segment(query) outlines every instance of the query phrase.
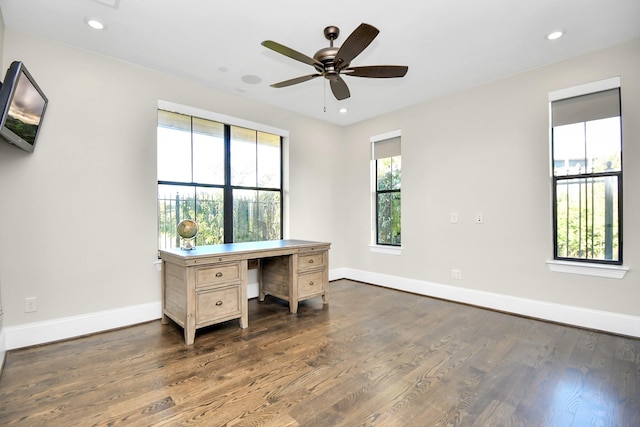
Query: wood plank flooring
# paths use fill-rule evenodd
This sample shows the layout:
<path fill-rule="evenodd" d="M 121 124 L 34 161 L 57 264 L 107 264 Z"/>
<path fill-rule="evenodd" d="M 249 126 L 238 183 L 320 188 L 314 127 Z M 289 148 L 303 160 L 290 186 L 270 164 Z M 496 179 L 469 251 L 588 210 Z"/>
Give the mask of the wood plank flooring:
<path fill-rule="evenodd" d="M 518 317 L 340 279 L 330 284 L 330 305 L 323 308 L 321 298 L 301 302 L 297 316 L 289 314 L 286 303 L 268 296 L 265 302 L 250 300 L 249 327 L 243 331 L 235 320 L 197 331 L 194 346 L 185 346 L 182 329 L 174 324 L 163 325 L 158 321 L 67 341 L 9 351 L 0 384 L 0 425 L 51 426 L 176 426 L 183 425 L 232 426 L 605 426 L 640 427 L 640 340 Z"/>

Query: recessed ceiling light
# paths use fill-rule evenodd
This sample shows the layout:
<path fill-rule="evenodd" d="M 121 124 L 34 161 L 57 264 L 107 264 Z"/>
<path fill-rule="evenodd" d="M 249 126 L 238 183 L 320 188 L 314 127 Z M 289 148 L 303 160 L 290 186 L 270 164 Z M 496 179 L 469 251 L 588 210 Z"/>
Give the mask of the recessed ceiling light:
<path fill-rule="evenodd" d="M 105 27 L 105 25 L 97 19 L 89 18 L 87 20 L 86 18 L 86 23 L 92 28 L 98 30 L 103 30 Z"/>
<path fill-rule="evenodd" d="M 343 114 L 347 113 L 348 109 L 347 111 L 347 108 L 343 108 L 345 107 L 341 108 L 340 107 L 339 112 Z"/>
<path fill-rule="evenodd" d="M 548 40 L 554 40 L 558 39 L 564 35 L 564 31 L 558 30 L 559 31 L 554 31 L 548 34 L 547 37 Z"/>

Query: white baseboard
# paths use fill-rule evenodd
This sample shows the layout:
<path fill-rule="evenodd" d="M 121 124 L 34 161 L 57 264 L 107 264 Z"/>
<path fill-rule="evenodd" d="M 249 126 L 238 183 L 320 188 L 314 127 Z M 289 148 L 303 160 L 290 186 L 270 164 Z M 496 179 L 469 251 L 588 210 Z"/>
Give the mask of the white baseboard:
<path fill-rule="evenodd" d="M 6 335 L 6 349 L 9 350 L 76 337 L 154 320 L 161 317 L 162 306 L 160 301 L 150 303 L 92 313 L 12 326 L 6 326 L 2 329 Z"/>
<path fill-rule="evenodd" d="M 417 280 L 347 268 L 331 269 L 329 275 L 330 281 L 345 278 L 403 291 L 487 308 L 550 321 L 634 337 L 640 337 L 640 317 L 608 312 L 521 298 Z M 161 301 L 151 303 L 56 319 L 13 326 L 6 326 L 0 329 L 0 356 L 3 351 L 61 340 L 104 331 L 159 319 L 162 311 Z M 250 280 L 247 292 L 249 298 L 258 297 L 258 283 Z"/>
<path fill-rule="evenodd" d="M 347 268 L 343 268 L 331 275 L 337 278 L 341 276 L 345 278 L 408 292 L 477 306 L 524 316 L 623 335 L 635 337 L 640 337 L 640 317 L 579 307 L 528 299 L 452 286 Z"/>

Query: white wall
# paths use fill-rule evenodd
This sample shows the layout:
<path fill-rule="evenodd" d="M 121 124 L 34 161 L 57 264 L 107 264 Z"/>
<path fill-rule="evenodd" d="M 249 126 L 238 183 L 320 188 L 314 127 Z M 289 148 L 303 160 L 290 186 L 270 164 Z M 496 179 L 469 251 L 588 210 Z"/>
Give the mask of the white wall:
<path fill-rule="evenodd" d="M 156 205 L 155 136 L 157 99 L 161 99 L 290 130 L 290 237 L 333 242 L 330 258 L 333 277 L 352 277 L 424 293 L 607 330 L 622 331 L 604 324 L 609 319 L 633 324 L 621 332 L 640 336 L 640 290 L 637 270 L 640 263 L 640 191 L 640 137 L 640 77 L 640 40 L 532 71 L 351 126 L 341 128 L 173 77 L 36 37 L 6 29 L 2 61 L 23 60 L 51 100 L 36 151 L 31 155 L 0 143 L 0 274 L 5 330 L 12 330 L 12 336 L 46 333 L 28 342 L 46 341 L 55 324 L 63 328 L 87 315 L 88 332 L 114 326 L 114 318 L 145 310 L 145 317 L 157 314 L 160 298 L 160 277 L 156 267 Z M 625 265 L 631 268 L 623 280 L 550 273 L 544 262 L 552 256 L 547 103 L 547 92 L 617 75 L 621 75 L 624 122 L 624 223 Z M 369 137 L 397 129 L 402 129 L 403 179 L 403 253 L 399 257 L 369 252 Z M 24 314 L 24 297 L 38 297 L 38 312 Z M 476 211 L 484 212 L 485 225 L 471 223 Z M 462 280 L 451 280 L 451 268 L 462 269 Z M 594 317 L 595 323 L 571 319 L 573 315 Z M 449 214 L 457 211 L 459 224 L 449 224 Z M 562 311 L 559 317 L 542 311 Z"/>
<path fill-rule="evenodd" d="M 161 299 L 160 274 L 156 268 L 156 111 L 158 98 L 284 129 L 290 130 L 290 232 L 292 237 L 333 242 L 330 263 L 340 266 L 340 240 L 342 224 L 333 200 L 339 172 L 333 159 L 338 157 L 340 128 L 205 87 L 177 78 L 60 44 L 6 29 L 3 59 L 5 64 L 22 59 L 48 96 L 49 104 L 35 152 L 30 154 L 0 143 L 0 278 L 5 310 L 5 327 L 43 322 L 91 313 L 157 304 Z M 24 314 L 24 297 L 37 296 L 38 312 Z"/>
<path fill-rule="evenodd" d="M 346 130 L 345 141 L 351 166 L 345 179 L 345 200 L 351 200 L 351 208 L 346 213 L 346 264 L 350 269 L 417 280 L 412 286 L 415 292 L 435 284 L 451 286 L 448 290 L 453 296 L 463 290 L 513 297 L 512 302 L 521 299 L 635 317 L 634 331 L 640 336 L 640 281 L 638 273 L 640 260 L 640 108 L 640 39 L 608 49 L 524 73 L 352 126 Z M 544 262 L 552 258 L 551 191 L 549 168 L 548 92 L 619 75 L 622 87 L 624 182 L 624 265 L 631 269 L 622 280 L 550 272 Z M 369 137 L 395 129 L 402 129 L 402 206 L 403 252 L 401 256 L 373 253 L 368 250 L 369 224 L 362 220 L 369 217 Z M 483 212 L 485 224 L 479 225 L 473 222 L 475 212 Z M 453 280 L 450 273 L 453 268 L 462 270 L 462 280 Z M 459 224 L 450 224 L 450 212 L 458 212 Z"/>

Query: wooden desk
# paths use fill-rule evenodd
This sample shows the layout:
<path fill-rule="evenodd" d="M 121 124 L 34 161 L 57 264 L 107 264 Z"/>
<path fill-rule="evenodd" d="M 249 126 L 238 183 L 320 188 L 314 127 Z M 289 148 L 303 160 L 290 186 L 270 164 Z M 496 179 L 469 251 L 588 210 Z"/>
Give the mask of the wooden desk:
<path fill-rule="evenodd" d="M 169 318 L 184 328 L 186 345 L 193 345 L 196 329 L 224 321 L 239 318 L 241 328 L 248 327 L 247 282 L 248 260 L 259 260 L 259 301 L 269 294 L 289 301 L 290 313 L 296 313 L 299 301 L 322 295 L 324 304 L 328 304 L 328 257 L 329 243 L 295 240 L 279 240 L 275 241 L 250 242 L 197 247 L 193 250 L 169 249 L 161 250 L 163 300 L 162 323 L 167 324 Z"/>

